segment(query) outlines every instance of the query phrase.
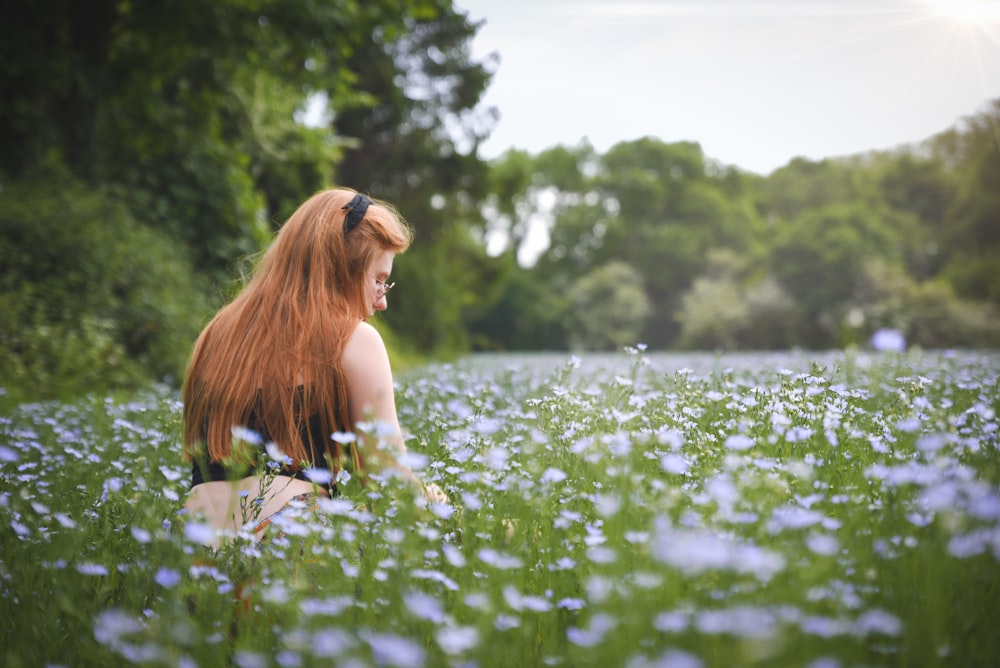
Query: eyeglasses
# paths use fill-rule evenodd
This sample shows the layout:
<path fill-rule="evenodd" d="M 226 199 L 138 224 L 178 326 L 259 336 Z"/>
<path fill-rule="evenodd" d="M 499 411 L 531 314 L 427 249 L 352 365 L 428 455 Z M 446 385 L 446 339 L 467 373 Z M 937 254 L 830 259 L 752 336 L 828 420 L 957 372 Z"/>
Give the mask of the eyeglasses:
<path fill-rule="evenodd" d="M 395 282 L 389 283 L 375 279 L 376 286 L 379 291 L 380 296 L 384 296 L 386 294 L 395 286 Z"/>

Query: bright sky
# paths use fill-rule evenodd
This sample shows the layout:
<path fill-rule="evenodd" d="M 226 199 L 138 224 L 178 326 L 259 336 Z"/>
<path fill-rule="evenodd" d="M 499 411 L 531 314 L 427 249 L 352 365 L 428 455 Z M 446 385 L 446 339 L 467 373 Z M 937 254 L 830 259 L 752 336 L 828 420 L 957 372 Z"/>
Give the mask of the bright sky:
<path fill-rule="evenodd" d="M 476 59 L 497 51 L 501 60 L 483 103 L 497 107 L 502 116 L 480 155 L 489 159 L 514 146 L 535 153 L 559 144 L 575 146 L 585 137 L 601 153 L 617 142 L 652 136 L 667 142 L 697 141 L 709 158 L 765 175 L 798 155 L 815 160 L 919 141 L 953 126 L 962 117 L 983 111 L 988 100 L 1000 97 L 1000 1 L 967 0 L 455 0 L 474 20 L 486 19 L 473 45 Z"/>

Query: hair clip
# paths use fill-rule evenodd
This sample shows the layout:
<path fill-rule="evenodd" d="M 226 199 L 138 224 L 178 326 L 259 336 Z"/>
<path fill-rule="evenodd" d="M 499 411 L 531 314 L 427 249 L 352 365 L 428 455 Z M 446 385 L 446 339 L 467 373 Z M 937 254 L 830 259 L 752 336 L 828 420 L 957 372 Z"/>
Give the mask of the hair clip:
<path fill-rule="evenodd" d="M 345 217 L 344 226 L 345 235 L 361 223 L 365 216 L 371 201 L 368 197 L 362 194 L 358 193 L 348 204 L 342 207 L 342 210 L 347 210 L 348 212 Z"/>

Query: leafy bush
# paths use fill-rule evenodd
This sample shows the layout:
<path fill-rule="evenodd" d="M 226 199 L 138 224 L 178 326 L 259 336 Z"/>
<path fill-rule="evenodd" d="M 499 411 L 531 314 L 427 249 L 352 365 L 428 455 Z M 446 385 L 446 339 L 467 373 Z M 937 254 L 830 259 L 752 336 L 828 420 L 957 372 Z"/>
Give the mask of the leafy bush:
<path fill-rule="evenodd" d="M 904 332 L 909 343 L 928 348 L 967 347 L 1000 347 L 1000 314 L 994 306 L 985 302 L 977 303 L 959 299 L 949 285 L 939 280 L 918 283 L 898 269 L 876 261 L 867 264 L 863 273 L 863 280 L 857 285 L 855 298 L 859 310 L 863 315 L 863 328 L 869 333 L 881 327 L 898 328 Z"/>
<path fill-rule="evenodd" d="M 644 322 L 650 315 L 651 307 L 643 285 L 642 276 L 627 263 L 614 261 L 595 269 L 573 283 L 567 293 L 574 310 L 574 326 L 570 335 L 571 347 L 575 349 L 594 350 L 612 350 L 639 342 Z"/>
<path fill-rule="evenodd" d="M 0 360 L 0 375 L 9 391 L 33 397 L 65 396 L 104 388 L 141 385 L 151 380 L 178 378 L 207 309 L 207 300 L 181 246 L 160 232 L 137 224 L 126 210 L 100 189 L 93 190 L 66 176 L 49 174 L 45 179 L 38 178 L 7 184 L 0 193 L 0 232 L 5 240 L 0 250 L 0 346 L 6 352 Z"/>
<path fill-rule="evenodd" d="M 682 326 L 679 342 L 679 347 L 691 349 L 713 349 L 717 348 L 732 349 L 738 347 L 736 337 L 738 331 L 744 327 L 749 317 L 749 307 L 738 283 L 728 277 L 717 278 L 709 277 L 700 277 L 695 279 L 691 288 L 682 298 L 681 322 Z"/>

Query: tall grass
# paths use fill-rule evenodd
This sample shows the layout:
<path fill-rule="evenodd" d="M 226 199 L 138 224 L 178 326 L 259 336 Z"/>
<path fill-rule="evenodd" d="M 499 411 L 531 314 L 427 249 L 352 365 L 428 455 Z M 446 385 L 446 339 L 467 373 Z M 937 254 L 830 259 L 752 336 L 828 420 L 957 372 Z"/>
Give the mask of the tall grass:
<path fill-rule="evenodd" d="M 606 358 L 483 357 L 411 371 L 397 379 L 401 422 L 410 430 L 408 463 L 449 492 L 453 505 L 427 505 L 387 478 L 361 488 L 356 477 L 341 487 L 344 495 L 280 524 L 284 534 L 259 545 L 241 536 L 212 551 L 205 525 L 179 513 L 190 475 L 179 457 L 179 405 L 170 392 L 16 406 L 0 420 L 0 650 L 4 666 L 149 664 L 179 666 L 443 665 L 720 666 L 987 665 L 1000 655 L 1000 484 L 998 355 L 965 353 L 697 357 L 655 356 L 634 349 Z"/>

